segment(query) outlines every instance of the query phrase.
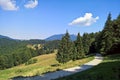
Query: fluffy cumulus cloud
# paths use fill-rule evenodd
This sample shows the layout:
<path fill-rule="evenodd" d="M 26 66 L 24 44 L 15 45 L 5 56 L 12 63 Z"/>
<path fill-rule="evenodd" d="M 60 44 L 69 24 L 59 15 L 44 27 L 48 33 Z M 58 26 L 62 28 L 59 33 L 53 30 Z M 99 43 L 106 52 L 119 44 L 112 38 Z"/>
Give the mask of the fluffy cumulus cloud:
<path fill-rule="evenodd" d="M 19 7 L 16 6 L 16 4 L 15 0 L 0 0 L 0 7 L 4 10 L 18 10 Z"/>
<path fill-rule="evenodd" d="M 96 22 L 99 18 L 98 16 L 94 18 L 92 14 L 93 13 L 84 13 L 86 14 L 82 17 L 80 17 L 74 20 L 70 23 L 67 25 L 74 26 L 74 25 L 81 26 L 89 26 Z"/>
<path fill-rule="evenodd" d="M 31 0 L 26 4 L 23 6 L 26 8 L 35 8 L 38 4 L 38 0 L 33 0 L 35 1 Z"/>

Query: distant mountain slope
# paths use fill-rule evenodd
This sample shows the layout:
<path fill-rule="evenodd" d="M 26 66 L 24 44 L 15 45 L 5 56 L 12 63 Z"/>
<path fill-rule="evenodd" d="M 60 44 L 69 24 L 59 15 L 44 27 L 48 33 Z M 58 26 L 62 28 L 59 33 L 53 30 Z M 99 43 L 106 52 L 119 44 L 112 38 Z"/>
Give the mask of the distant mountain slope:
<path fill-rule="evenodd" d="M 61 40 L 61 38 L 65 35 L 63 34 L 57 34 L 59 35 L 54 35 L 49 37 L 44 40 L 48 41 L 57 40 Z M 70 37 L 72 41 L 76 40 L 76 35 L 70 35 Z"/>
<path fill-rule="evenodd" d="M 11 38 L 6 36 L 0 35 L 0 39 L 6 38 L 7 39 L 13 39 Z"/>

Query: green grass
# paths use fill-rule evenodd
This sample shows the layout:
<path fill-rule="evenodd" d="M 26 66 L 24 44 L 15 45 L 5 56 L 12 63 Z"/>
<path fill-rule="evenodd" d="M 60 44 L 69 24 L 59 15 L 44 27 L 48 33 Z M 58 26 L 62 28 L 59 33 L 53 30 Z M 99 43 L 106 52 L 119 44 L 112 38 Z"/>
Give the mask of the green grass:
<path fill-rule="evenodd" d="M 55 80 L 120 80 L 120 54 L 114 54 L 116 55 L 111 55 L 104 57 L 104 59 L 102 63 L 88 70 L 84 71 L 80 73 L 76 73 L 76 74 L 61 78 Z"/>
<path fill-rule="evenodd" d="M 76 66 L 81 65 L 95 58 L 92 56 L 86 57 L 86 58 L 75 61 L 69 61 L 68 63 L 64 64 L 60 64 L 56 61 L 55 57 L 56 59 L 56 53 L 51 53 L 53 54 L 47 54 L 39 56 L 32 58 L 33 59 L 37 59 L 37 62 L 33 64 L 26 65 L 24 64 L 11 68 L 4 70 L 0 70 L 0 80 L 7 80 L 17 76 L 31 76 L 40 75 L 44 73 L 50 72 L 58 70 L 72 67 Z"/>

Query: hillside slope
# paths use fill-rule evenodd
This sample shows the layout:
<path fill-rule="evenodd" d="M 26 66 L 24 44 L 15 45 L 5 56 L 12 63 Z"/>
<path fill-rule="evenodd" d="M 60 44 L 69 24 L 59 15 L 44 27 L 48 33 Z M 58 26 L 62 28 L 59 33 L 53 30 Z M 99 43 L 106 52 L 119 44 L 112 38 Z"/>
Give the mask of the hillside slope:
<path fill-rule="evenodd" d="M 0 35 L 0 39 L 4 38 L 9 39 L 13 39 L 11 38 L 6 36 Z"/>
<path fill-rule="evenodd" d="M 33 59 L 37 59 L 37 62 L 36 63 L 27 65 L 23 64 L 15 67 L 4 70 L 0 70 L 0 80 L 7 80 L 13 78 L 17 76 L 21 76 L 23 77 L 28 76 L 32 76 L 39 75 L 45 73 L 54 71 L 67 68 L 73 67 L 79 65 L 81 65 L 93 59 L 93 56 L 87 57 L 86 58 L 75 61 L 71 61 L 65 64 L 59 64 L 56 60 L 56 53 L 51 53 L 53 54 L 47 54 L 39 56 L 32 58 Z"/>

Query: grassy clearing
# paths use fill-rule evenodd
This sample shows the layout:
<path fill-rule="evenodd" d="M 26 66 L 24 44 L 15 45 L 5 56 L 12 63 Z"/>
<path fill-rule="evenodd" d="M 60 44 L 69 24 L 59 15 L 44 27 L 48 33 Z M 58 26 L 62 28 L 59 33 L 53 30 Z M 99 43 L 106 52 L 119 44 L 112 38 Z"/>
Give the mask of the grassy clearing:
<path fill-rule="evenodd" d="M 71 61 L 65 64 L 60 64 L 56 61 L 55 57 L 56 59 L 56 54 L 54 53 L 50 54 L 47 54 L 39 56 L 32 58 L 33 59 L 37 59 L 37 62 L 33 64 L 27 65 L 23 64 L 9 69 L 4 70 L 0 70 L 0 80 L 7 80 L 16 76 L 30 76 L 41 75 L 41 74 L 49 72 L 58 70 L 68 68 L 79 65 L 81 65 L 93 59 L 93 56 L 87 57 L 83 59 L 75 61 Z"/>
<path fill-rule="evenodd" d="M 80 73 L 77 73 L 73 75 L 65 77 L 58 79 L 55 80 L 120 80 L 120 54 L 116 54 L 114 55 L 110 55 L 105 57 L 103 62 L 100 64 L 96 66 L 89 70 L 84 71 Z"/>

